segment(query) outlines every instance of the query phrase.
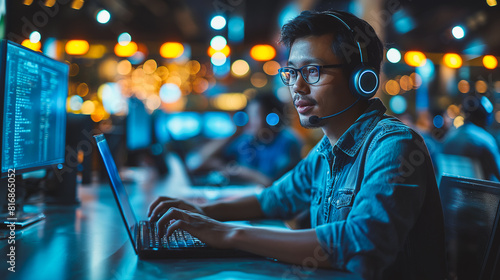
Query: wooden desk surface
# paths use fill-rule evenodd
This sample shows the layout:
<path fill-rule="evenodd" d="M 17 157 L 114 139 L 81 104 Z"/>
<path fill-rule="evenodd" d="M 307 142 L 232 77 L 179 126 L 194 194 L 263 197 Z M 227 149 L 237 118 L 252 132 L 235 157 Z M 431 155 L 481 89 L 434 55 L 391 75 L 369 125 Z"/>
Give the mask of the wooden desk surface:
<path fill-rule="evenodd" d="M 310 262 L 304 266 L 286 264 L 264 258 L 213 259 L 139 260 L 132 247 L 110 188 L 106 183 L 80 186 L 78 190 L 81 203 L 75 206 L 42 206 L 46 219 L 18 232 L 16 236 L 15 250 L 16 264 L 14 273 L 7 270 L 10 265 L 6 262 L 10 249 L 6 239 L 0 240 L 0 279 L 93 279 L 197 279 L 201 280 L 220 279 L 321 279 L 329 278 L 342 279 L 359 279 L 354 275 L 342 272 L 315 268 Z M 230 196 L 247 192 L 255 192 L 255 187 L 243 188 L 239 193 L 235 187 L 218 190 L 214 188 L 190 188 L 172 184 L 172 177 L 161 180 L 152 180 L 148 172 L 132 172 L 123 175 L 134 177 L 135 183 L 125 185 L 138 219 L 145 218 L 146 208 L 158 194 L 169 195 L 185 195 L 190 194 L 193 199 L 199 195 L 215 199 L 225 196 Z"/>

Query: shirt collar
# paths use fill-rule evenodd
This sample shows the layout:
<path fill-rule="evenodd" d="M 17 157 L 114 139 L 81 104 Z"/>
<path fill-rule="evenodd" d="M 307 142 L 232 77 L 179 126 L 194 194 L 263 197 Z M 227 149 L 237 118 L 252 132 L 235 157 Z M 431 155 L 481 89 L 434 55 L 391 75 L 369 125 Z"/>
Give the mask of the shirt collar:
<path fill-rule="evenodd" d="M 369 106 L 366 110 L 348 129 L 339 139 L 333 149 L 328 138 L 325 135 L 319 144 L 318 151 L 324 154 L 328 154 L 328 152 L 332 151 L 336 148 L 339 149 L 349 156 L 354 156 L 361 146 L 366 138 L 383 116 L 386 110 L 386 108 L 379 98 L 374 98 L 369 100 Z"/>

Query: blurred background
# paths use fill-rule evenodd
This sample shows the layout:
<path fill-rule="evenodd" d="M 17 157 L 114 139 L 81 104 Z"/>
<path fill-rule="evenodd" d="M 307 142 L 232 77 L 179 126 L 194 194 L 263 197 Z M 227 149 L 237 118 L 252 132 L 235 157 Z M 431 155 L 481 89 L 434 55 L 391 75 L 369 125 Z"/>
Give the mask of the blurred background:
<path fill-rule="evenodd" d="M 287 88 L 283 86 L 277 74 L 278 69 L 286 64 L 288 52 L 277 44 L 280 27 L 303 10 L 335 9 L 348 11 L 370 22 L 387 46 L 381 75 L 382 83 L 376 96 L 382 99 L 390 114 L 395 115 L 439 143 L 450 130 L 461 126 L 465 122 L 459 105 L 466 94 L 476 93 L 487 97 L 493 104 L 494 122 L 488 129 L 500 142 L 500 108 L 497 101 L 500 96 L 500 72 L 498 66 L 500 51 L 500 13 L 496 0 L 351 0 L 328 1 L 312 0 L 293 1 L 231 0 L 0 0 L 0 36 L 70 64 L 70 84 L 67 102 L 68 124 L 73 121 L 88 129 L 97 129 L 107 134 L 119 163 L 132 165 L 145 160 L 154 165 L 154 157 L 144 160 L 142 150 L 154 155 L 163 154 L 165 147 L 178 150 L 185 155 L 209 140 L 230 137 L 251 118 L 242 111 L 257 91 L 271 91 L 287 106 L 281 119 L 292 128 L 304 142 L 300 155 L 305 156 L 322 135 L 321 130 L 306 130 L 301 128 Z M 268 122 L 271 126 L 278 121 L 270 117 Z M 84 151 L 76 155 L 82 163 Z"/>

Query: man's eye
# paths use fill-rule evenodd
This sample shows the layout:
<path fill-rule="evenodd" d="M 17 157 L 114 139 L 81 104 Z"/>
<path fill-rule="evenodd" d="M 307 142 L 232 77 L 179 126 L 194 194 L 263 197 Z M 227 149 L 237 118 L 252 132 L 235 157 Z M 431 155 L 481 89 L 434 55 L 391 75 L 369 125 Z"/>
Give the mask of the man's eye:
<path fill-rule="evenodd" d="M 318 71 L 316 67 L 311 67 L 307 69 L 307 72 L 310 74 L 316 74 Z"/>

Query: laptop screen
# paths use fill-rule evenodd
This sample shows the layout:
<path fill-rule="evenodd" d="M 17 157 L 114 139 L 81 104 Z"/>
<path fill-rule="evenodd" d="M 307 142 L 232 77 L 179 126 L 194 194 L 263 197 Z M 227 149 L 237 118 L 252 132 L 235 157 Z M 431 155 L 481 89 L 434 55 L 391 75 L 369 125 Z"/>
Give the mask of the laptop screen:
<path fill-rule="evenodd" d="M 128 196 L 120 178 L 119 174 L 104 135 L 100 134 L 93 136 L 96 140 L 98 148 L 102 157 L 105 166 L 109 176 L 114 195 L 120 210 L 122 217 L 127 227 L 129 235 L 137 253 L 136 242 L 137 224 L 137 220 L 135 215 L 130 204 Z"/>

